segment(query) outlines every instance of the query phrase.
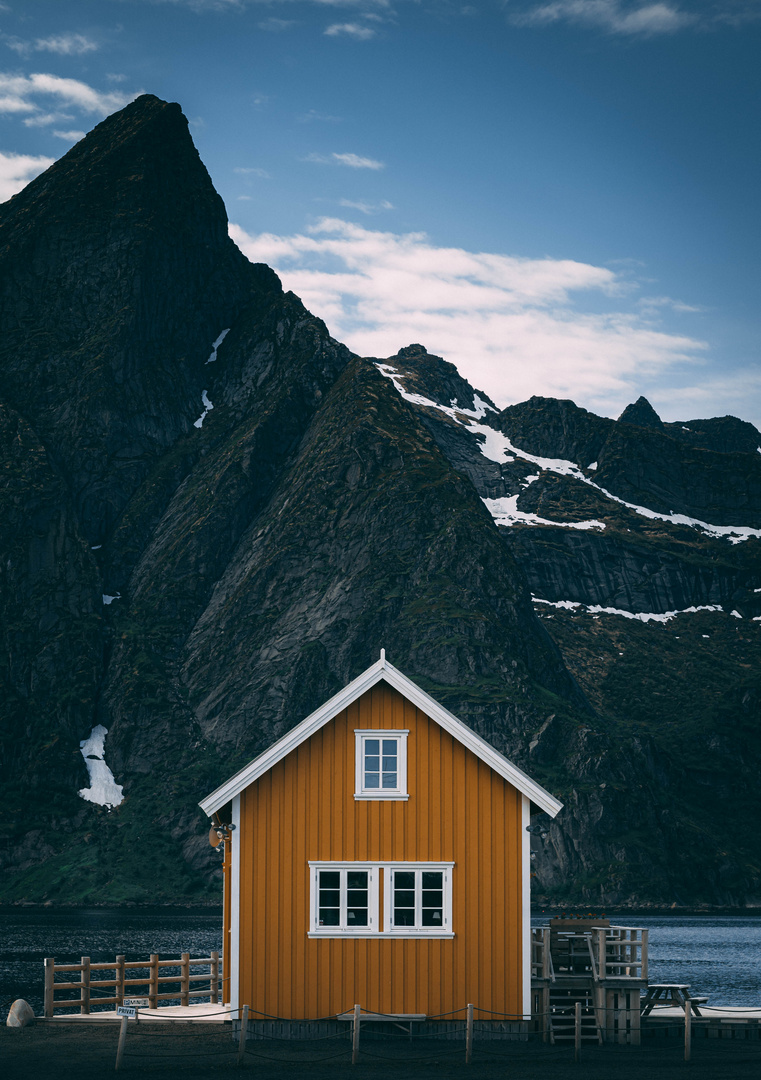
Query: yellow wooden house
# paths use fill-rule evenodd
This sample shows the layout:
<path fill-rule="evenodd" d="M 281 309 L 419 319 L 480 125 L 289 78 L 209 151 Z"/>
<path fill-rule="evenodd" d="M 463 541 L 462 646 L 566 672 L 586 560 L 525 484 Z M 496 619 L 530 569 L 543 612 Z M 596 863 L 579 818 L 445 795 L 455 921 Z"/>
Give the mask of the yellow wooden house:
<path fill-rule="evenodd" d="M 231 1006 L 249 1005 L 251 1017 L 314 1018 L 342 1014 L 358 1003 L 370 1013 L 434 1017 L 473 1003 L 481 1010 L 527 1020 L 531 1015 L 530 814 L 541 811 L 555 817 L 562 804 L 386 660 L 382 651 L 381 659 L 200 803 L 225 837 L 224 967 Z"/>

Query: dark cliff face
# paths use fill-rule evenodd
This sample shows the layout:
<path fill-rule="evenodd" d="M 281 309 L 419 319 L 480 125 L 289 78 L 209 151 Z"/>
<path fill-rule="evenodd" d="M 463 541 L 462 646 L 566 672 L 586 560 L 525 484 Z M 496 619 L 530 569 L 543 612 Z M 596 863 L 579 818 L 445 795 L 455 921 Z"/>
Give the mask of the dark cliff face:
<path fill-rule="evenodd" d="M 217 336 L 231 323 L 256 289 L 280 290 L 272 271 L 255 271 L 228 237 L 226 212 L 193 145 L 179 107 L 146 95 L 105 121 L 46 172 L 0 209 L 0 317 L 4 330 L 0 351 L 6 400 L 32 424 L 66 478 L 84 532 L 91 544 L 104 542 L 125 503 L 145 477 L 153 461 L 193 425 L 203 408 L 204 366 Z"/>
<path fill-rule="evenodd" d="M 219 872 L 196 801 L 375 660 L 378 650 L 567 803 L 536 863 L 540 895 L 581 902 L 745 902 L 760 895 L 758 842 L 744 825 L 759 809 L 749 775 L 761 765 L 756 729 L 761 691 L 757 683 L 761 602 L 757 537 L 726 536 L 674 520 L 672 510 L 715 524 L 752 525 L 760 515 L 753 427 L 731 418 L 664 425 L 640 403 L 618 422 L 595 416 L 570 403 L 536 398 L 501 412 L 448 363 L 414 344 L 384 361 L 353 356 L 264 266 L 251 266 L 228 238 L 225 211 L 195 150 L 179 107 L 145 96 L 115 115 L 0 210 L 0 311 L 9 332 L 2 344 L 0 577 L 4 649 L 0 662 L 3 770 L 2 898 L 113 903 L 218 898 Z M 88 780 L 78 745 L 99 722 L 107 728 L 106 759 L 126 797 L 112 812 L 77 797 Z M 663 612 L 709 604 L 725 610 L 698 613 L 689 625 L 633 622 L 636 612 Z M 710 792 L 723 809 L 711 822 L 694 791 Z M 587 612 L 594 605 L 627 609 L 632 619 Z M 690 822 L 698 821 L 705 849 L 696 861 Z"/>

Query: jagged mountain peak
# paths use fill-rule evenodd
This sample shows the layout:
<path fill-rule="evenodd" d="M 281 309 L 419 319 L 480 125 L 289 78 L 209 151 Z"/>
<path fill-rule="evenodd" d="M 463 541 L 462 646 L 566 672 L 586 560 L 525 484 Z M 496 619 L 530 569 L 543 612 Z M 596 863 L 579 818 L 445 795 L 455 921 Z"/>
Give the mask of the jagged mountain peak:
<path fill-rule="evenodd" d="M 633 403 L 629 404 L 618 418 L 618 421 L 641 427 L 663 430 L 664 424 L 653 407 L 647 399 L 642 395 Z"/>
<path fill-rule="evenodd" d="M 394 355 L 382 361 L 372 358 L 376 362 L 393 369 L 403 382 L 406 392 L 416 394 L 440 406 L 481 411 L 485 406 L 496 415 L 496 407 L 487 394 L 475 388 L 461 376 L 455 365 L 436 355 L 428 353 L 426 347 L 420 344 L 409 344 Z M 481 401 L 481 410 L 478 406 L 477 397 Z"/>

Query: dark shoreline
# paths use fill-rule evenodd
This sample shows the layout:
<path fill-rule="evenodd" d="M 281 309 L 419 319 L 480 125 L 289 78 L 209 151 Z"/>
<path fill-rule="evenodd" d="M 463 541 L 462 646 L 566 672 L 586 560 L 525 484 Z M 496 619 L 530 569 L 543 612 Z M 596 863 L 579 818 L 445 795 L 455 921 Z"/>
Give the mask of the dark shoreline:
<path fill-rule="evenodd" d="M 696 917 L 701 916 L 740 916 L 752 917 L 761 916 L 761 906 L 745 907 L 713 906 L 650 906 L 634 907 L 577 905 L 567 904 L 533 907 L 531 911 L 532 918 L 545 916 L 588 917 L 589 914 L 614 918 L 680 916 Z M 0 917 L 4 912 L 15 913 L 24 910 L 32 912 L 80 912 L 87 911 L 110 912 L 133 912 L 147 914 L 165 914 L 180 913 L 222 915 L 222 902 L 213 904 L 186 904 L 180 903 L 143 905 L 132 902 L 110 905 L 99 903 L 73 904 L 45 902 L 17 901 L 12 903 L 0 903 Z"/>

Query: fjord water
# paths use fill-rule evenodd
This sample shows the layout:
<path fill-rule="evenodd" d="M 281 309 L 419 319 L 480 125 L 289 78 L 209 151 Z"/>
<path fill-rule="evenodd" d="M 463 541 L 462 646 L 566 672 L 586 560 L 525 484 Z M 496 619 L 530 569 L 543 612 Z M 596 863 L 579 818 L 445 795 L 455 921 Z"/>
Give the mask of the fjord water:
<path fill-rule="evenodd" d="M 157 953 L 163 958 L 174 958 L 186 951 L 193 957 L 208 957 L 211 950 L 222 950 L 222 909 L 197 910 L 145 909 L 55 909 L 15 907 L 0 909 L 0 1003 L 4 1019 L 10 1003 L 20 996 L 28 1001 L 38 1016 L 43 1010 L 43 961 L 45 957 L 55 957 L 57 963 L 74 963 L 88 955 L 93 963 L 111 961 L 118 955 L 125 955 L 126 960 L 147 960 L 151 953 Z M 106 978 L 113 978 L 112 972 L 105 972 Z M 74 973 L 72 982 L 79 977 Z"/>
<path fill-rule="evenodd" d="M 43 958 L 51 956 L 61 963 L 77 962 L 85 954 L 94 962 L 112 961 L 118 953 L 130 960 L 143 960 L 153 952 L 170 959 L 186 951 L 199 958 L 222 948 L 222 918 L 220 910 L 140 910 L 6 908 L 0 911 L 0 999 L 5 1017 L 9 1003 L 22 996 L 41 1014 L 43 1003 Z M 611 914 L 613 924 L 649 928 L 650 982 L 688 983 L 695 994 L 709 997 L 709 1005 L 761 1006 L 761 916 L 641 916 Z M 536 925 L 547 925 L 548 916 L 539 915 L 531 921 Z"/>

